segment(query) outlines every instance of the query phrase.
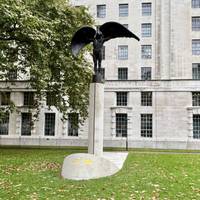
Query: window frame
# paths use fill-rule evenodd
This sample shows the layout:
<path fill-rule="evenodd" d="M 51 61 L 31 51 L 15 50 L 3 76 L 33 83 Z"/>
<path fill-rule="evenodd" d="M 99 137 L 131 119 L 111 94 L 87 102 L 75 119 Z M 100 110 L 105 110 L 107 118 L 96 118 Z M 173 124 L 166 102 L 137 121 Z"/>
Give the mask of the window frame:
<path fill-rule="evenodd" d="M 127 3 L 120 3 L 119 6 L 119 17 L 128 17 L 129 15 L 129 4 Z"/>
<path fill-rule="evenodd" d="M 96 14 L 97 18 L 105 18 L 106 16 L 106 4 L 98 4 L 100 5 L 96 5 Z"/>
<path fill-rule="evenodd" d="M 144 38 L 148 37 L 152 37 L 152 23 L 142 23 L 141 26 L 141 36 Z"/>
<path fill-rule="evenodd" d="M 198 114 L 193 114 L 193 139 L 200 139 L 200 115 Z"/>
<path fill-rule="evenodd" d="M 141 137 L 146 138 L 153 138 L 153 114 L 148 113 L 144 113 L 140 115 L 141 127 L 141 131 L 140 129 L 141 135 Z"/>
<path fill-rule="evenodd" d="M 116 92 L 116 106 L 128 106 L 128 92 L 120 91 L 118 92 Z"/>
<path fill-rule="evenodd" d="M 119 67 L 118 70 L 118 80 L 128 80 L 128 68 L 126 67 Z"/>
<path fill-rule="evenodd" d="M 193 39 L 192 42 L 192 55 L 195 56 L 199 56 L 200 54 L 200 39 Z"/>
<path fill-rule="evenodd" d="M 192 63 L 192 79 L 195 80 L 200 80 L 200 63 Z"/>
<path fill-rule="evenodd" d="M 115 117 L 116 121 L 116 137 L 127 137 L 128 133 L 128 114 L 126 113 L 116 113 Z"/>
<path fill-rule="evenodd" d="M 200 8 L 200 0 L 192 0 L 191 4 L 192 8 Z"/>
<path fill-rule="evenodd" d="M 142 4 L 142 16 L 151 16 L 152 14 L 152 3 L 150 2 L 145 2 L 143 3 Z M 146 8 L 145 6 L 144 8 L 145 4 L 146 6 Z M 147 5 L 151 5 L 149 6 L 147 6 Z"/>
<path fill-rule="evenodd" d="M 10 115 L 9 113 L 3 113 L 5 114 L 1 120 L 0 121 L 0 136 L 7 135 L 9 135 L 9 129 Z"/>
<path fill-rule="evenodd" d="M 141 58 L 147 60 L 148 59 L 152 59 L 152 45 L 141 45 Z"/>
<path fill-rule="evenodd" d="M 141 106 L 152 106 L 153 100 L 153 93 L 150 91 L 144 91 L 142 92 L 141 93 Z"/>
<path fill-rule="evenodd" d="M 141 80 L 146 80 L 144 81 L 148 80 L 152 80 L 152 68 L 150 67 L 141 67 Z M 149 74 L 150 72 L 150 76 Z"/>
<path fill-rule="evenodd" d="M 23 102 L 23 106 L 34 106 L 34 95 L 35 97 L 34 92 L 25 92 L 24 91 L 23 96 L 24 94 L 23 99 L 24 97 Z"/>
<path fill-rule="evenodd" d="M 31 136 L 32 122 L 32 113 L 28 112 L 22 112 L 21 115 L 21 136 Z M 23 117 L 24 116 L 28 115 L 26 116 L 28 116 L 28 120 L 24 120 Z M 24 125 L 28 125 L 28 128 L 26 128 L 27 130 L 23 129 Z M 28 132 L 26 131 L 28 130 Z"/>
<path fill-rule="evenodd" d="M 193 107 L 197 107 L 200 106 L 200 92 L 192 92 L 192 105 Z"/>
<path fill-rule="evenodd" d="M 119 45 L 118 48 L 118 60 L 128 60 L 128 45 Z"/>
<path fill-rule="evenodd" d="M 1 92 L 1 106 L 8 106 L 9 105 L 11 100 L 10 101 L 11 93 L 12 92 Z"/>
<path fill-rule="evenodd" d="M 44 136 L 51 137 L 55 136 L 55 132 L 56 120 L 56 113 L 45 113 L 45 117 L 44 128 Z M 47 116 L 49 116 L 49 119 L 47 119 Z M 52 132 L 50 135 L 49 132 L 52 131 Z M 52 123 L 53 120 L 53 125 Z M 48 125 L 47 123 L 48 121 Z"/>
<path fill-rule="evenodd" d="M 200 16 L 192 16 L 192 31 L 200 31 Z"/>
<path fill-rule="evenodd" d="M 69 113 L 68 116 L 68 136 L 77 137 L 78 137 L 79 133 L 79 117 L 78 113 Z"/>

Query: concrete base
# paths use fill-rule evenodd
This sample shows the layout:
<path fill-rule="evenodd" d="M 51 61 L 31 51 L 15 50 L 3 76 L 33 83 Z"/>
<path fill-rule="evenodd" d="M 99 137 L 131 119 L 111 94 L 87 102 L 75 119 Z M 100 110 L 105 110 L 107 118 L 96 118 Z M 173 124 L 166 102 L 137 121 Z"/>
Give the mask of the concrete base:
<path fill-rule="evenodd" d="M 68 156 L 64 159 L 64 161 L 61 174 L 64 179 L 79 180 L 86 180 L 99 178 L 103 177 L 110 176 L 118 172 L 123 166 L 124 161 L 125 161 L 128 154 L 128 153 L 105 152 L 102 157 L 97 156 L 93 154 L 86 154 L 82 153 L 78 154 L 72 154 Z"/>

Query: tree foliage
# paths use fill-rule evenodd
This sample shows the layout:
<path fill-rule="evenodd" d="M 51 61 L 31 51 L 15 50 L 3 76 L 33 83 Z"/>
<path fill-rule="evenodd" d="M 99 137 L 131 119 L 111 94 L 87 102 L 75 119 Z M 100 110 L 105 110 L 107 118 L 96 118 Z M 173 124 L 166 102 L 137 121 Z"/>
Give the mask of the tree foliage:
<path fill-rule="evenodd" d="M 82 54 L 76 59 L 71 55 L 70 44 L 72 36 L 78 28 L 84 25 L 90 25 L 94 22 L 84 7 L 72 7 L 64 0 L 0 0 L 0 70 L 1 72 L 0 79 L 5 80 L 9 78 L 7 72 L 18 71 L 18 75 L 29 76 L 31 88 L 35 90 L 38 102 L 43 98 L 45 90 L 49 92 L 53 95 L 55 105 L 59 111 L 63 113 L 65 118 L 67 112 L 78 112 L 83 119 L 87 116 L 88 94 L 88 88 L 92 72 L 90 64 L 87 61 Z"/>

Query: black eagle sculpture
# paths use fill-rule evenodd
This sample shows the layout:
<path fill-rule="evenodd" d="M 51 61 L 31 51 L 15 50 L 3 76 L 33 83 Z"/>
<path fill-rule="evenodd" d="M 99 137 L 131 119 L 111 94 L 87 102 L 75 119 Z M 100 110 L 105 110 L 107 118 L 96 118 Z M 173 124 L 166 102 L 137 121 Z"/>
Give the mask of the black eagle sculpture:
<path fill-rule="evenodd" d="M 107 22 L 102 25 L 97 27 L 97 31 L 93 27 L 85 26 L 79 29 L 74 35 L 71 42 L 71 46 L 72 54 L 75 56 L 77 56 L 81 49 L 85 47 L 87 45 L 92 42 L 93 44 L 93 54 L 94 70 L 96 76 L 100 71 L 101 69 L 103 46 L 104 42 L 108 41 L 108 40 L 121 37 L 125 37 L 134 38 L 139 41 L 139 38 L 125 27 L 121 24 L 116 22 Z M 98 69 L 97 67 L 98 64 Z"/>

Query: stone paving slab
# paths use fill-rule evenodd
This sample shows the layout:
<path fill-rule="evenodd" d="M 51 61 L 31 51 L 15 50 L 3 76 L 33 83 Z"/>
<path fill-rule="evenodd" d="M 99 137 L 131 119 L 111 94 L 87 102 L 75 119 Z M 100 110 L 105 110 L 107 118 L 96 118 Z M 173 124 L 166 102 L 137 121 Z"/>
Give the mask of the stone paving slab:
<path fill-rule="evenodd" d="M 111 161 L 112 162 L 120 169 L 122 168 L 125 161 L 128 155 L 128 152 L 103 152 L 103 156 L 101 156 Z"/>

